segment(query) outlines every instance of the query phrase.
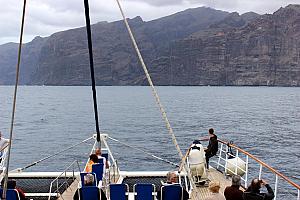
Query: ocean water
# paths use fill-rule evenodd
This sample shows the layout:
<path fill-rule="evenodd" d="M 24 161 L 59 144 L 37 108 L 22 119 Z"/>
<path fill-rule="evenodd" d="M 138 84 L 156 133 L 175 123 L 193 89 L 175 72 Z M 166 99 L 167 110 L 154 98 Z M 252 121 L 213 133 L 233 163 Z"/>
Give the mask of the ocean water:
<path fill-rule="evenodd" d="M 300 88 L 270 87 L 157 87 L 157 89 L 181 148 L 184 153 L 193 140 L 207 135 L 207 130 L 212 127 L 216 130 L 216 134 L 222 139 L 230 141 L 247 150 L 289 177 L 299 185 L 300 181 Z M 65 87 L 19 86 L 13 142 L 12 155 L 10 169 L 20 168 L 83 140 L 89 137 L 95 131 L 91 87 Z M 115 138 L 156 155 L 174 162 L 179 162 L 178 155 L 172 142 L 153 97 L 149 87 L 97 87 L 100 122 L 100 129 Z M 108 140 L 115 157 L 118 161 L 122 170 L 163 170 L 174 169 L 174 167 L 129 148 L 115 142 Z M 30 171 L 57 171 L 63 169 L 74 160 L 79 160 L 81 164 L 85 162 L 89 154 L 93 142 L 91 141 L 77 147 L 28 169 Z M 0 86 L 0 129 L 3 133 L 4 137 L 8 137 L 11 116 L 13 87 L 9 86 Z"/>

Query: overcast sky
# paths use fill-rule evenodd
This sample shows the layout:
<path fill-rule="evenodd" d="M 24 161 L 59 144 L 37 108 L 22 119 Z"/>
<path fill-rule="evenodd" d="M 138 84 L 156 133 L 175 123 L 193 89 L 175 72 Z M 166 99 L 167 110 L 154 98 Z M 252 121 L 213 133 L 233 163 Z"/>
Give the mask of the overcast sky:
<path fill-rule="evenodd" d="M 130 18 L 140 15 L 146 21 L 168 15 L 190 8 L 205 6 L 213 8 L 232 12 L 236 11 L 241 14 L 249 11 L 253 11 L 261 14 L 272 13 L 281 7 L 284 7 L 289 4 L 300 4 L 300 0 L 121 0 L 126 16 Z M 24 36 L 25 34 L 24 42 L 29 42 L 36 36 L 48 36 L 55 32 L 77 27 L 85 26 L 84 15 L 83 0 L 27 0 L 27 9 L 25 29 Z M 0 0 L 0 44 L 8 42 L 17 42 L 19 35 L 22 8 L 23 4 L 23 0 Z M 112 21 L 122 19 L 115 0 L 90 0 L 90 14 L 92 23 L 103 21 Z"/>

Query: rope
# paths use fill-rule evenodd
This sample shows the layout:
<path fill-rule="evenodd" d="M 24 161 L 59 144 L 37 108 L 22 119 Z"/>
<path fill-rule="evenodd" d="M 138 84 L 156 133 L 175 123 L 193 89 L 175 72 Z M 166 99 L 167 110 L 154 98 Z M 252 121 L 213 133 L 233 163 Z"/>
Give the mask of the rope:
<path fill-rule="evenodd" d="M 148 152 L 137 147 L 135 147 L 126 143 L 120 141 L 116 139 L 109 136 L 106 136 L 110 139 L 123 145 L 136 150 L 144 153 L 154 158 L 162 161 L 175 166 L 178 167 L 179 167 L 179 165 L 166 159 L 162 158 Z"/>
<path fill-rule="evenodd" d="M 14 90 L 13 103 L 12 114 L 11 118 L 10 133 L 10 140 L 8 148 L 8 154 L 6 166 L 6 170 L 4 179 L 4 183 L 3 190 L 2 199 L 6 199 L 7 184 L 8 176 L 8 171 L 9 167 L 10 157 L 12 142 L 13 131 L 15 114 L 16 106 L 17 95 L 17 91 L 19 79 L 19 75 L 21 59 L 21 54 L 23 37 L 24 27 L 25 18 L 26 4 L 26 0 L 24 0 L 22 18 L 21 24 L 20 37 L 18 51 L 18 59 L 16 69 L 16 77 Z"/>
<path fill-rule="evenodd" d="M 179 146 L 172 128 L 169 121 L 167 117 L 167 115 L 161 102 L 157 92 L 154 86 L 149 73 L 143 59 L 141 54 L 134 37 L 126 18 L 123 11 L 121 6 L 119 2 L 119 0 L 116 0 L 117 2 L 121 13 L 131 39 L 137 54 L 139 59 L 141 63 L 146 76 L 150 86 L 151 86 L 152 91 L 155 98 L 156 102 L 158 105 L 167 128 L 172 138 L 172 140 L 177 150 L 180 157 L 181 160 L 183 156 L 183 155 L 181 150 Z"/>
<path fill-rule="evenodd" d="M 174 144 L 176 148 L 180 158 L 184 163 L 184 167 L 187 173 L 193 187 L 193 188 L 197 188 L 196 187 L 194 183 L 188 167 L 186 164 L 185 159 L 179 146 L 172 128 L 169 121 L 167 117 L 167 115 L 161 102 L 157 92 L 154 86 L 147 68 L 145 64 L 142 56 L 136 42 L 130 27 L 124 13 L 120 3 L 119 0 L 116 0 L 117 3 L 122 16 L 128 32 L 135 49 L 146 76 L 149 84 L 151 86 L 152 92 L 158 105 L 167 128 Z M 198 200 L 198 193 L 196 193 L 196 197 Z"/>
<path fill-rule="evenodd" d="M 90 137 L 80 142 L 66 148 L 60 151 L 48 156 L 43 158 L 28 165 L 20 169 L 16 169 L 21 171 L 27 169 L 41 162 L 51 158 L 55 156 L 60 154 L 61 153 L 73 148 L 83 143 L 84 143 L 93 138 L 94 137 Z"/>
<path fill-rule="evenodd" d="M 92 44 L 91 29 L 90 22 L 89 9 L 89 5 L 88 0 L 84 0 L 85 13 L 86 25 L 87 34 L 88 42 L 89 57 L 90 65 L 90 72 L 92 84 L 93 101 L 94 109 L 94 114 L 96 127 L 97 139 L 99 147 L 100 149 L 101 147 L 100 136 L 100 132 L 98 116 L 97 99 L 95 79 L 94 69 L 93 52 Z"/>

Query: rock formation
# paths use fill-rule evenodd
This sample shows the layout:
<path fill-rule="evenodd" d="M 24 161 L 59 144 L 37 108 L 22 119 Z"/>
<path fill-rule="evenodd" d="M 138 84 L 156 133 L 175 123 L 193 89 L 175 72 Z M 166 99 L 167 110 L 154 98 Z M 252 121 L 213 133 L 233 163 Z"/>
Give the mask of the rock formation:
<path fill-rule="evenodd" d="M 150 73 L 156 85 L 252 85 L 287 86 L 300 86 L 300 5 L 290 5 L 285 8 L 281 8 L 273 14 L 260 15 L 251 12 L 240 15 L 236 13 L 229 13 L 204 7 L 188 10 L 155 20 L 146 22 L 140 17 L 128 20 L 131 26 Z M 85 27 L 56 33 L 46 38 L 37 37 L 31 42 L 24 45 L 22 61 L 21 84 L 46 85 L 90 85 L 90 81 L 87 42 Z M 114 22 L 100 22 L 92 26 L 92 31 L 96 80 L 97 85 L 147 85 L 146 79 L 133 48 L 124 24 L 121 20 Z M 17 58 L 17 44 L 10 43 L 0 46 L 0 84 L 14 84 L 15 65 Z"/>

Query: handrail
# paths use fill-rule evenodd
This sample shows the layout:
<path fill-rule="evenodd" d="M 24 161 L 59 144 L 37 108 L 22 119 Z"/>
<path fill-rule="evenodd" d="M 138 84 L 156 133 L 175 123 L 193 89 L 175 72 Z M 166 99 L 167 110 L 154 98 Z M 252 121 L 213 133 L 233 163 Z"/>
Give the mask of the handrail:
<path fill-rule="evenodd" d="M 6 148 L 3 150 L 2 148 L 3 152 L 0 158 L 2 159 L 0 163 L 0 169 L 4 170 L 0 173 L 0 182 L 2 181 L 5 175 L 7 168 L 6 170 L 5 164 L 7 157 L 7 148 Z"/>
<path fill-rule="evenodd" d="M 60 174 L 58 174 L 60 175 L 56 177 L 50 184 L 48 199 L 49 200 L 51 199 L 51 195 L 53 194 L 52 191 L 52 187 L 54 182 L 57 181 L 57 186 L 56 190 L 57 189 L 56 193 L 58 194 L 58 189 L 62 186 L 58 187 L 58 182 L 59 178 L 63 176 L 64 174 L 66 178 L 66 174 L 67 170 L 71 168 L 72 166 L 73 168 L 73 176 L 72 176 L 74 180 L 75 175 L 74 170 L 74 166 L 76 163 L 79 171 L 79 172 L 81 171 L 80 168 L 79 164 L 77 160 L 76 160 L 74 161 Z"/>
<path fill-rule="evenodd" d="M 286 181 L 291 185 L 299 190 L 300 190 L 300 186 L 292 181 L 287 177 L 281 173 L 276 170 L 275 169 L 264 162 L 257 158 L 253 155 L 237 146 L 234 144 L 221 140 L 218 139 L 218 141 L 235 149 L 239 151 L 248 156 L 260 164 L 268 169 L 273 173 L 277 175 Z"/>

